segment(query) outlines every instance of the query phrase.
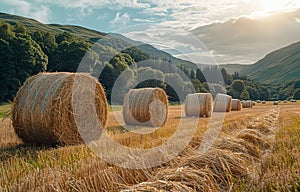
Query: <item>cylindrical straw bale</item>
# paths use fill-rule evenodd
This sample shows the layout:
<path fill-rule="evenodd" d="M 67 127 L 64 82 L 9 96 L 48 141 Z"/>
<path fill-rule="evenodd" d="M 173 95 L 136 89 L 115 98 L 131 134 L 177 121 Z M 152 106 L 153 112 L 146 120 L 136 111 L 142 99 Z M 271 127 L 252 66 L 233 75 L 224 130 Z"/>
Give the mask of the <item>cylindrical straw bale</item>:
<path fill-rule="evenodd" d="M 186 116 L 208 117 L 212 116 L 211 115 L 212 109 L 212 95 L 209 93 L 198 93 L 194 94 L 189 94 L 186 96 L 185 105 L 185 110 Z"/>
<path fill-rule="evenodd" d="M 252 108 L 253 106 L 253 102 L 249 100 L 250 101 L 242 101 L 242 104 L 243 108 Z"/>
<path fill-rule="evenodd" d="M 159 88 L 143 88 L 141 89 L 131 89 L 126 95 L 124 99 L 123 110 L 123 114 L 124 120 L 127 125 L 145 126 L 152 127 L 160 127 L 164 125 L 166 121 L 168 113 L 168 100 L 165 91 Z"/>
<path fill-rule="evenodd" d="M 12 115 L 13 126 L 18 136 L 25 142 L 47 145 L 61 145 L 61 146 L 77 144 L 95 140 L 100 137 L 107 120 L 108 107 L 105 93 L 101 85 L 96 78 L 94 78 L 87 74 L 81 73 L 41 73 L 27 79 L 23 86 L 19 90 L 14 100 Z M 82 133 L 85 135 L 83 140 Z"/>
<path fill-rule="evenodd" d="M 242 109 L 242 102 L 238 99 L 232 99 L 232 111 L 241 111 Z"/>
<path fill-rule="evenodd" d="M 230 112 L 232 107 L 231 108 L 232 104 L 232 97 L 228 95 L 224 94 L 217 94 L 215 98 L 214 105 L 214 112 Z"/>

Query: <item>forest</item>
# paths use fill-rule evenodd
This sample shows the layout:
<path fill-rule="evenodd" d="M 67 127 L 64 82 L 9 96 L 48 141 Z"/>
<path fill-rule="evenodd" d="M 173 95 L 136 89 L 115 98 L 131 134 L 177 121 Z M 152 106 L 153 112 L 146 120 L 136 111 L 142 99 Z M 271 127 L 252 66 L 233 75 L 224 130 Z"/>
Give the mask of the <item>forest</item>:
<path fill-rule="evenodd" d="M 111 97 L 113 87 L 121 74 L 127 78 L 123 80 L 122 88 L 143 87 L 161 87 L 167 92 L 170 102 L 181 102 L 179 96 L 170 84 L 165 82 L 175 82 L 185 93 L 189 93 L 193 89 L 197 92 L 207 92 L 216 93 L 225 92 L 235 98 L 247 100 L 273 100 L 300 99 L 300 80 L 287 82 L 283 84 L 273 85 L 260 84 L 236 73 L 232 74 L 227 73 L 226 69 L 221 69 L 217 66 L 208 66 L 195 69 L 183 64 L 179 66 L 173 64 L 171 59 L 158 56 L 154 57 L 141 49 L 141 47 L 116 37 L 103 37 L 103 39 L 86 39 L 75 36 L 68 32 L 56 33 L 37 29 L 34 31 L 19 23 L 11 24 L 0 19 L 0 103 L 12 101 L 20 86 L 24 83 L 27 78 L 40 72 L 71 72 L 82 71 L 87 72 L 98 78 L 104 87 L 109 101 Z M 215 78 L 211 79 L 208 77 L 215 77 L 220 71 L 224 79 L 220 78 Z M 149 78 L 144 81 L 140 74 L 146 74 Z M 86 65 L 79 66 L 83 61 Z"/>

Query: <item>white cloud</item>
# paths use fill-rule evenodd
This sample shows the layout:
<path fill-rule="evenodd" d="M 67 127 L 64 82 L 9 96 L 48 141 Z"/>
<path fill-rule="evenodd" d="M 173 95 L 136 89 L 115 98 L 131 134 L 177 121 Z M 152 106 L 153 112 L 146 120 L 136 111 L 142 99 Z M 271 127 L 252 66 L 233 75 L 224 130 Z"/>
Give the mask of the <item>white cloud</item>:
<path fill-rule="evenodd" d="M 152 18 L 152 20 L 148 19 L 144 19 L 137 18 L 133 19 L 133 21 L 138 22 L 150 23 L 155 22 Z"/>
<path fill-rule="evenodd" d="M 12 7 L 9 11 L 13 14 L 17 14 L 28 17 L 33 18 L 39 21 L 44 23 L 48 23 L 51 13 L 51 11 L 47 6 L 43 5 L 39 5 L 25 1 L 26 0 L 4 0 L 4 3 Z"/>
<path fill-rule="evenodd" d="M 118 27 L 122 27 L 127 25 L 126 24 L 130 21 L 130 17 L 128 13 L 124 13 L 122 16 L 120 12 L 119 12 L 117 13 L 116 14 L 116 15 L 113 21 L 110 22 L 112 27 L 114 27 L 118 25 Z"/>
<path fill-rule="evenodd" d="M 146 2 L 141 2 L 138 0 L 125 0 L 127 1 L 121 0 L 36 0 L 36 1 L 50 4 L 54 4 L 65 8 L 90 8 L 94 9 L 103 8 L 117 9 L 128 8 L 141 8 L 139 9 L 145 8 L 149 8 L 150 4 Z"/>

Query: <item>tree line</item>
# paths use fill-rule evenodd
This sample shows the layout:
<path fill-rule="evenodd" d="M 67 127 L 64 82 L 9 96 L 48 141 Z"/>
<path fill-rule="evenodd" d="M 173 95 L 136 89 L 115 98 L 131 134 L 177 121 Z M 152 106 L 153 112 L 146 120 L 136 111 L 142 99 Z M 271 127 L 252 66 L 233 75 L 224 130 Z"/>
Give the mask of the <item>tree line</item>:
<path fill-rule="evenodd" d="M 92 40 L 84 40 L 73 35 L 67 32 L 55 33 L 41 30 L 29 31 L 27 27 L 19 23 L 11 24 L 0 20 L 0 102 L 11 101 L 19 88 L 27 78 L 40 72 L 77 72 L 80 62 L 86 62 L 80 69 L 91 74 L 99 79 L 106 91 L 109 100 L 110 100 L 113 88 L 120 75 L 124 78 L 120 82 L 123 89 L 131 87 L 160 87 L 166 91 L 171 102 L 178 102 L 180 97 L 174 88 L 166 82 L 172 82 L 178 86 L 178 89 L 186 93 L 191 92 L 192 88 L 197 92 L 212 92 L 214 96 L 217 93 L 226 92 L 235 98 L 256 100 L 285 99 L 294 97 L 295 99 L 300 98 L 300 82 L 292 82 L 288 84 L 275 86 L 267 85 L 262 85 L 242 77 L 237 73 L 231 75 L 224 69 L 220 69 L 216 66 L 203 67 L 196 70 L 190 69 L 184 66 L 174 67 L 170 59 L 162 58 L 152 58 L 146 53 L 134 46 L 130 47 L 128 43 L 116 38 L 108 38 L 98 43 Z M 149 77 L 147 80 L 143 81 L 144 77 Z M 219 74 L 220 72 L 223 78 Z"/>

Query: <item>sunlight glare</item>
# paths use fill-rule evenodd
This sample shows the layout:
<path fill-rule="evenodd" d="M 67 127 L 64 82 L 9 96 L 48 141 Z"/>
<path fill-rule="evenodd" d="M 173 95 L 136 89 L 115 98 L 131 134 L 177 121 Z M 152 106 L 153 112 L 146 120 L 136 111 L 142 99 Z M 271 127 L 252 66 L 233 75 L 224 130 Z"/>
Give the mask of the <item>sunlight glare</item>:
<path fill-rule="evenodd" d="M 288 0 L 271 0 L 273 1 L 267 0 L 260 0 L 259 3 L 260 8 L 261 6 L 262 11 L 267 12 L 276 11 L 278 10 L 282 10 L 288 8 L 289 4 L 290 1 Z"/>

